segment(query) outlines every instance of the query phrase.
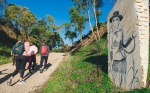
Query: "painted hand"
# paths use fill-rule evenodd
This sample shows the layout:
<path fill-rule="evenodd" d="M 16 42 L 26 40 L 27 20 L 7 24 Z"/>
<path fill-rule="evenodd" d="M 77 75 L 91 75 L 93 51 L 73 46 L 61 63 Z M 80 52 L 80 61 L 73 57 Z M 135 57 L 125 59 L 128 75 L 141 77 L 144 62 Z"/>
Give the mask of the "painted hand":
<path fill-rule="evenodd" d="M 132 36 L 132 38 L 135 38 L 137 35 L 137 31 L 133 31 Z"/>

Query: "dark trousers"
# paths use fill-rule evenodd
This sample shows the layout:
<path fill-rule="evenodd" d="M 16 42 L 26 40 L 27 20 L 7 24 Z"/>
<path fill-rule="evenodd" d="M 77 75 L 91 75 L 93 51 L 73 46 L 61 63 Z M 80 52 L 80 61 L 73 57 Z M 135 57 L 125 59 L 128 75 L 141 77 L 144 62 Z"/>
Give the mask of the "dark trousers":
<path fill-rule="evenodd" d="M 41 56 L 40 67 L 41 68 L 43 67 L 43 63 L 45 60 L 44 67 L 45 68 L 46 68 L 48 57 L 49 56 Z"/>
<path fill-rule="evenodd" d="M 29 63 L 29 64 L 28 66 L 29 70 L 31 70 L 31 66 L 33 71 L 36 64 L 36 55 L 32 55 L 28 57 Z M 32 63 L 33 61 L 33 65 Z"/>
<path fill-rule="evenodd" d="M 15 59 L 15 54 L 13 52 L 12 56 L 13 64 L 14 66 L 16 64 Z"/>
<path fill-rule="evenodd" d="M 23 56 L 19 55 L 21 56 L 15 56 L 16 62 L 16 68 L 14 72 L 12 74 L 13 77 L 19 72 L 20 68 L 21 65 L 21 72 L 20 77 L 23 77 L 26 65 L 27 60 L 27 56 Z"/>

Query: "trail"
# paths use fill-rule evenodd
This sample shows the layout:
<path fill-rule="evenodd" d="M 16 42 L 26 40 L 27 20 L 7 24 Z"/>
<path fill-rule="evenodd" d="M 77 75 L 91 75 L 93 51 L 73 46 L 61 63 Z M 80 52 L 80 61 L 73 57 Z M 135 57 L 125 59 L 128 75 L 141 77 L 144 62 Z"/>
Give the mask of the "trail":
<path fill-rule="evenodd" d="M 39 88 L 46 83 L 50 76 L 57 68 L 64 57 L 65 54 L 63 53 L 51 53 L 49 54 L 48 63 L 48 67 L 47 71 L 43 71 L 43 73 L 40 73 L 39 70 L 40 56 L 37 56 L 37 64 L 35 68 L 35 73 L 34 74 L 30 74 L 28 73 L 29 71 L 27 70 L 25 71 L 24 78 L 26 82 L 27 83 L 21 84 L 23 85 L 18 84 L 20 74 L 18 74 L 13 78 L 12 82 L 12 86 L 8 86 L 7 84 L 7 80 L 8 80 L 11 74 L 15 69 L 15 66 L 12 65 L 12 63 L 10 63 L 3 65 L 0 66 L 0 93 L 29 93 Z M 28 65 L 27 63 L 26 67 L 26 69 Z"/>

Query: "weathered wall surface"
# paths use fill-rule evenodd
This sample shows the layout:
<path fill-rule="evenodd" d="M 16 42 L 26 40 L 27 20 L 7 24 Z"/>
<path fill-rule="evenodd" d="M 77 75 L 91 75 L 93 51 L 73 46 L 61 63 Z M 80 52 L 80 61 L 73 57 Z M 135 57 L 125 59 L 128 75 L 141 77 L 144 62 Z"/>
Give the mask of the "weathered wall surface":
<path fill-rule="evenodd" d="M 108 38 L 109 53 L 108 60 L 108 72 L 110 77 L 112 81 L 116 86 L 120 87 L 125 90 L 137 89 L 146 86 L 146 82 L 148 66 L 148 55 L 149 47 L 148 49 L 149 43 L 149 4 L 148 0 L 117 0 L 117 1 L 107 18 Z"/>

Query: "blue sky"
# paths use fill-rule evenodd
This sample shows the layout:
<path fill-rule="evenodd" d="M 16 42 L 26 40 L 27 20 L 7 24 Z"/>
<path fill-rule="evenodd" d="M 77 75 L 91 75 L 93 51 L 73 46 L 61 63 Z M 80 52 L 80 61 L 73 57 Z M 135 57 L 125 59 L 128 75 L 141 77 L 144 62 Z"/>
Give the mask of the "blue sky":
<path fill-rule="evenodd" d="M 8 3 L 14 3 L 15 5 L 19 5 L 23 7 L 27 7 L 33 14 L 35 14 L 37 19 L 44 18 L 45 18 L 47 14 L 50 14 L 55 20 L 56 25 L 60 26 L 61 24 L 66 22 L 70 22 L 69 8 L 72 6 L 73 6 L 72 0 L 7 0 Z M 110 0 L 103 0 L 104 4 L 105 3 L 101 9 L 102 11 L 102 16 L 100 17 L 100 21 L 103 22 L 105 22 L 108 14 L 110 11 L 112 7 L 112 4 L 108 1 Z M 63 32 L 59 32 L 61 36 L 66 44 L 71 45 L 71 41 L 67 40 L 69 39 L 64 39 L 64 37 L 65 37 Z M 88 24 L 85 24 L 86 28 L 83 32 L 84 36 L 85 35 L 89 32 L 89 28 L 90 29 Z M 78 38 L 73 41 L 76 41 L 80 38 Z"/>

